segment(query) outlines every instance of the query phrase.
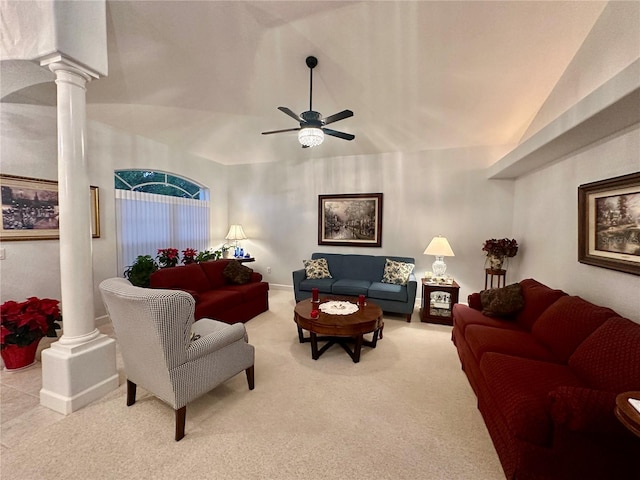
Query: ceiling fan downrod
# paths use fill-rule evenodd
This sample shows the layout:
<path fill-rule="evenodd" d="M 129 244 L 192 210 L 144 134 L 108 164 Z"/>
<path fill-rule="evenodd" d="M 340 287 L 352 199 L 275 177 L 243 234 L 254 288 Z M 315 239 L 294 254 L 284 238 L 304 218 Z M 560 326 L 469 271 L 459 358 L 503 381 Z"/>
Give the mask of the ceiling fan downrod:
<path fill-rule="evenodd" d="M 317 58 L 313 56 L 308 56 L 306 59 L 306 63 L 310 70 L 310 84 L 309 107 L 309 111 L 313 111 L 312 106 L 312 99 L 313 77 L 313 69 L 317 66 L 318 62 Z"/>

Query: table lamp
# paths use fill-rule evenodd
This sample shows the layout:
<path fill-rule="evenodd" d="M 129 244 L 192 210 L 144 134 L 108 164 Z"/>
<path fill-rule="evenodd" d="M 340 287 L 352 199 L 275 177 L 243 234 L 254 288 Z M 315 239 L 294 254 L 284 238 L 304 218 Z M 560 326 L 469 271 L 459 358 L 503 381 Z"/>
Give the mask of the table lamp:
<path fill-rule="evenodd" d="M 235 248 L 237 253 L 238 244 L 238 240 L 242 240 L 248 238 L 245 234 L 241 225 L 237 224 L 231 225 L 228 233 L 225 239 L 227 240 L 231 240 L 235 241 Z"/>
<path fill-rule="evenodd" d="M 437 277 L 444 277 L 446 270 L 446 265 L 443 258 L 445 256 L 455 256 L 446 238 L 439 235 L 434 237 L 424 252 L 425 255 L 434 255 L 436 258 L 432 265 L 433 274 Z"/>

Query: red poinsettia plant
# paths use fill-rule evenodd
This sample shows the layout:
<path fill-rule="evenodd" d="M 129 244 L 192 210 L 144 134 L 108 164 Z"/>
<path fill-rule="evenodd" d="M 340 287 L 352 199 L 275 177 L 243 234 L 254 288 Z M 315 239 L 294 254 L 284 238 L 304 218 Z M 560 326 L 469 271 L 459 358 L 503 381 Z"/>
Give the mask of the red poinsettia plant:
<path fill-rule="evenodd" d="M 3 349 L 8 345 L 12 344 L 23 347 L 39 340 L 44 336 L 53 337 L 57 336 L 56 330 L 61 328 L 57 322 L 63 321 L 59 306 L 59 301 L 54 299 L 31 297 L 23 302 L 7 301 L 0 306 L 0 348 Z"/>
<path fill-rule="evenodd" d="M 179 253 L 178 249 L 174 248 L 166 248 L 162 249 L 158 249 L 158 254 L 157 256 L 158 262 L 161 268 L 175 267 L 178 263 L 179 259 Z"/>
<path fill-rule="evenodd" d="M 197 250 L 190 248 L 186 249 L 182 251 L 183 256 L 182 263 L 186 265 L 188 264 L 195 263 L 197 254 Z"/>
<path fill-rule="evenodd" d="M 513 257 L 517 254 L 518 250 L 518 245 L 515 239 L 502 238 L 504 239 L 490 239 L 485 241 L 482 250 L 486 252 L 488 256 L 503 257 Z"/>

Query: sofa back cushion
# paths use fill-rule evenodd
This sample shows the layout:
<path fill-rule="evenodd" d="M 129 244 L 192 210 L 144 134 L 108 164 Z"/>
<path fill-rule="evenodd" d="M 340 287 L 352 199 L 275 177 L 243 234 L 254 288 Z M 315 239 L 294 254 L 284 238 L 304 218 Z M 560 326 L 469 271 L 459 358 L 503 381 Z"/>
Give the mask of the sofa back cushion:
<path fill-rule="evenodd" d="M 608 320 L 584 340 L 569 359 L 569 366 L 575 374 L 593 388 L 619 393 L 627 391 L 640 391 L 640 325 L 624 318 L 615 317 Z"/>
<path fill-rule="evenodd" d="M 542 313 L 552 304 L 561 297 L 567 294 L 560 290 L 554 290 L 539 282 L 533 279 L 525 279 L 520 282 L 523 298 L 524 296 L 524 307 L 516 316 L 516 321 L 526 329 L 530 331 L 533 325 Z"/>
<path fill-rule="evenodd" d="M 386 260 L 388 259 L 406 263 L 410 263 L 415 264 L 415 259 L 410 257 L 375 256 L 369 255 L 345 254 L 313 253 L 311 259 L 326 258 L 331 276 L 335 279 L 367 280 L 371 282 L 381 282 L 383 277 Z"/>
<path fill-rule="evenodd" d="M 577 296 L 567 296 L 560 298 L 556 301 L 543 312 L 533 326 L 531 332 L 537 339 L 547 347 L 562 361 L 566 363 L 578 346 L 592 333 L 608 319 L 617 315 L 614 311 L 608 308 L 595 305 Z"/>
<path fill-rule="evenodd" d="M 210 289 L 220 288 L 228 283 L 225 278 L 224 273 L 225 268 L 234 260 L 232 259 L 219 259 L 219 260 L 203 262 L 200 265 L 208 281 Z"/>
<path fill-rule="evenodd" d="M 209 289 L 209 282 L 199 264 L 194 264 L 160 269 L 153 273 L 150 278 L 150 286 L 153 288 L 179 289 L 193 291 L 200 293 Z"/>

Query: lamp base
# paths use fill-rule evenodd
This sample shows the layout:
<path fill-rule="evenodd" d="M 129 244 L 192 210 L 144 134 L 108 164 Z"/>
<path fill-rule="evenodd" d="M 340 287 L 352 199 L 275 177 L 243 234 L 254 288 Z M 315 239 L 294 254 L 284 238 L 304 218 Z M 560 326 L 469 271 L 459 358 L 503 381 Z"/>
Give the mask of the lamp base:
<path fill-rule="evenodd" d="M 445 276 L 446 268 L 447 268 L 442 256 L 436 256 L 436 260 L 434 261 L 432 265 L 432 269 L 434 276 L 439 277 L 443 277 Z"/>

